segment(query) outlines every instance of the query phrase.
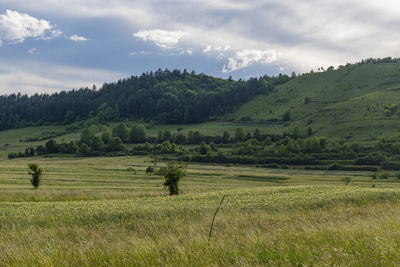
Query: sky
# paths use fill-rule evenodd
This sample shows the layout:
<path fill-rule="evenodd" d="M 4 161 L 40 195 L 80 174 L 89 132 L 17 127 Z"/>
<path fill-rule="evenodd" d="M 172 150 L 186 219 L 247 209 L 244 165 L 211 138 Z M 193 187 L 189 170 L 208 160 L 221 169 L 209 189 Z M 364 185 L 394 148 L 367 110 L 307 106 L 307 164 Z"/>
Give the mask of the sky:
<path fill-rule="evenodd" d="M 30 94 L 37 93 L 50 93 L 74 88 L 100 86 L 104 83 L 162 68 L 188 70 L 224 78 L 244 79 L 281 73 L 299 73 L 355 62 L 371 57 L 400 57 L 400 2 L 396 0 L 274 0 L 119 0 L 0 0 L 0 95 L 20 92 Z"/>

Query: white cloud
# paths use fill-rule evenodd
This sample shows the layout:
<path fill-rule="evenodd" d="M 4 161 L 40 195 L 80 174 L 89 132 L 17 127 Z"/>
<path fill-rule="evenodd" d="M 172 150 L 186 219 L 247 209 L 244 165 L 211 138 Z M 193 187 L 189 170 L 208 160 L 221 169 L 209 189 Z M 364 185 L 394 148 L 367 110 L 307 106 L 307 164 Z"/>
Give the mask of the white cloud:
<path fill-rule="evenodd" d="M 214 48 L 214 50 L 219 52 L 226 51 L 227 51 L 232 48 L 231 47 L 230 45 L 226 45 L 224 46 L 218 46 Z"/>
<path fill-rule="evenodd" d="M 207 53 L 212 51 L 212 46 L 211 45 L 207 45 L 205 49 L 204 48 L 203 53 Z"/>
<path fill-rule="evenodd" d="M 37 49 L 36 48 L 32 48 L 28 50 L 28 53 L 31 54 L 37 54 Z"/>
<path fill-rule="evenodd" d="M 129 56 L 144 55 L 150 55 L 153 53 L 149 51 L 143 51 L 143 50 L 138 52 L 134 51 L 129 53 Z"/>
<path fill-rule="evenodd" d="M 215 47 L 214 47 L 211 45 L 207 45 L 205 49 L 204 48 L 203 53 L 208 53 L 213 51 L 220 52 L 226 52 L 232 48 L 230 45 L 225 45 L 223 46 L 219 45 Z"/>
<path fill-rule="evenodd" d="M 22 43 L 25 39 L 30 37 L 40 39 L 51 39 L 59 36 L 62 33 L 58 30 L 54 30 L 54 25 L 51 25 L 49 21 L 44 20 L 35 18 L 27 14 L 20 13 L 16 11 L 6 10 L 5 14 L 0 15 L 0 39 L 8 41 L 12 43 Z"/>
<path fill-rule="evenodd" d="M 243 68 L 248 67 L 255 63 L 264 64 L 268 64 L 273 62 L 278 59 L 276 50 L 254 50 L 244 49 L 246 50 L 236 52 L 234 56 L 228 59 L 228 63 L 223 66 L 222 72 L 225 73 L 235 71 Z"/>
<path fill-rule="evenodd" d="M 88 39 L 82 36 L 79 36 L 75 34 L 75 35 L 70 36 L 70 37 L 69 39 L 76 42 L 83 42 L 88 41 Z"/>
<path fill-rule="evenodd" d="M 178 52 L 176 54 L 179 55 L 189 55 L 189 56 L 193 55 L 193 49 L 191 48 L 187 49 L 182 49 Z M 176 55 L 174 54 L 176 53 L 171 53 L 168 55 Z"/>
<path fill-rule="evenodd" d="M 40 39 L 45 40 L 50 40 L 58 37 L 61 36 L 62 32 L 60 30 L 56 29 L 56 30 L 49 31 L 51 32 L 46 36 L 41 37 Z"/>
<path fill-rule="evenodd" d="M 147 30 L 149 31 L 143 30 L 138 32 L 132 35 L 136 38 L 138 38 L 144 41 L 152 41 L 158 46 L 162 48 L 169 49 L 173 48 L 179 43 L 182 38 L 188 35 L 189 35 L 189 33 L 181 31 L 168 31 L 157 29 L 153 29 L 155 30 Z"/>

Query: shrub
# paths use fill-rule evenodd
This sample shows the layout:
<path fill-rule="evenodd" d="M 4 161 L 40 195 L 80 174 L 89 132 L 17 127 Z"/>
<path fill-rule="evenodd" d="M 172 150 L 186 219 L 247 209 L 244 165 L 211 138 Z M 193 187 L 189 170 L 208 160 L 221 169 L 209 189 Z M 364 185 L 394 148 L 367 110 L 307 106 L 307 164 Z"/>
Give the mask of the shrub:
<path fill-rule="evenodd" d="M 385 161 L 381 163 L 381 167 L 382 169 L 391 170 L 400 170 L 400 163 L 396 162 Z"/>
<path fill-rule="evenodd" d="M 304 104 L 307 104 L 311 102 L 311 98 L 307 96 L 307 97 L 304 98 Z"/>
<path fill-rule="evenodd" d="M 203 143 L 202 141 L 199 148 L 199 152 L 204 155 L 208 153 L 211 149 L 211 147 L 203 141 Z"/>
<path fill-rule="evenodd" d="M 327 169 L 330 170 L 336 170 L 340 169 L 340 167 L 336 162 L 334 163 L 330 165 L 329 165 Z"/>
<path fill-rule="evenodd" d="M 286 122 L 289 121 L 291 121 L 292 120 L 291 115 L 289 111 L 286 111 L 283 115 L 282 120 Z"/>
<path fill-rule="evenodd" d="M 17 158 L 18 156 L 18 154 L 14 152 L 9 152 L 8 154 L 8 158 L 11 159 Z"/>
<path fill-rule="evenodd" d="M 35 190 L 36 189 L 39 187 L 43 173 L 41 168 L 36 164 L 34 163 L 30 163 L 32 164 L 28 164 L 30 171 L 27 173 L 32 176 L 31 180 L 30 181 Z"/>
<path fill-rule="evenodd" d="M 389 174 L 387 173 L 382 173 L 382 175 L 381 173 L 379 177 L 382 179 L 388 179 L 389 178 Z"/>
<path fill-rule="evenodd" d="M 146 174 L 150 174 L 150 175 L 154 173 L 154 168 L 152 166 L 148 166 L 150 167 L 147 167 L 146 172 Z"/>
<path fill-rule="evenodd" d="M 350 182 L 351 181 L 351 177 L 343 177 L 342 179 L 343 183 L 347 186 Z"/>
<path fill-rule="evenodd" d="M 119 137 L 113 137 L 108 144 L 106 149 L 110 152 L 118 152 L 125 151 L 125 147 L 122 141 Z"/>
<path fill-rule="evenodd" d="M 165 182 L 164 181 L 164 186 L 168 187 L 171 196 L 172 195 L 178 195 L 179 193 L 179 181 L 186 175 L 187 163 L 172 161 L 167 164 L 167 167 L 163 167 L 156 173 L 159 175 L 164 176 Z"/>

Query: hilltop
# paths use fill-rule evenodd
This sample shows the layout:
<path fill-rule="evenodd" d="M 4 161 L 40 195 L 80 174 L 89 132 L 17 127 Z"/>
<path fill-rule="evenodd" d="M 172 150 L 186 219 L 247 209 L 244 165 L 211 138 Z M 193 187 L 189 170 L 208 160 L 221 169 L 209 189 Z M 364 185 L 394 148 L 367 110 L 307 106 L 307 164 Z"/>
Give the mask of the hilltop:
<path fill-rule="evenodd" d="M 305 74 L 276 87 L 274 91 L 266 95 L 261 94 L 244 104 L 237 110 L 225 118 L 230 119 L 256 122 L 270 125 L 272 131 L 283 131 L 296 126 L 302 129 L 312 128 L 315 134 L 329 137 L 374 139 L 378 137 L 396 135 L 400 129 L 399 117 L 400 113 L 400 63 L 360 64 L 350 65 L 334 70 L 330 70 L 323 72 Z"/>

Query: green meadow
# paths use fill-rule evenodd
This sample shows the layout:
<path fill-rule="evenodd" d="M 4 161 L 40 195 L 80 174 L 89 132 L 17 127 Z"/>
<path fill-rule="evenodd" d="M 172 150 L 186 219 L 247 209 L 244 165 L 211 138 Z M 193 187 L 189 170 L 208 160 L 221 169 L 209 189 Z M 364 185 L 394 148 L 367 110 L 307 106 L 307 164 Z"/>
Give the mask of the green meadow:
<path fill-rule="evenodd" d="M 0 265 L 22 266 L 145 266 L 151 265 L 172 266 L 206 266 L 210 265 L 225 266 L 281 265 L 286 266 L 311 265 L 356 265 L 360 266 L 395 265 L 400 259 L 399 239 L 400 199 L 400 179 L 393 177 L 386 179 L 372 179 L 370 172 L 320 171 L 268 169 L 251 166 L 190 164 L 187 175 L 181 182 L 182 195 L 171 197 L 162 185 L 162 177 L 145 174 L 145 168 L 153 163 L 148 157 L 113 157 L 85 158 L 56 156 L 52 158 L 37 157 L 33 158 L 9 160 L 3 157 L 0 162 Z M 27 171 L 27 162 L 37 162 L 44 170 L 43 184 L 37 191 L 31 188 Z M 211 219 L 222 197 L 226 196 L 215 221 L 212 237 L 208 240 Z M 346 186 L 342 181 L 343 177 L 351 177 L 351 183 Z"/>
<path fill-rule="evenodd" d="M 297 126 L 301 129 L 311 127 L 316 135 L 339 139 L 344 138 L 354 140 L 368 140 L 372 138 L 397 136 L 400 129 L 398 114 L 386 114 L 385 110 L 387 106 L 400 104 L 399 92 L 400 84 L 400 65 L 396 63 L 387 63 L 385 64 L 365 64 L 357 66 L 350 66 L 336 70 L 303 75 L 275 88 L 275 91 L 267 95 L 258 95 L 252 100 L 244 104 L 232 114 L 226 116 L 227 119 L 240 121 L 243 117 L 246 121 L 259 122 L 269 126 L 270 131 L 280 133 L 287 129 Z M 287 111 L 291 114 L 291 121 L 285 123 L 279 122 Z"/>

